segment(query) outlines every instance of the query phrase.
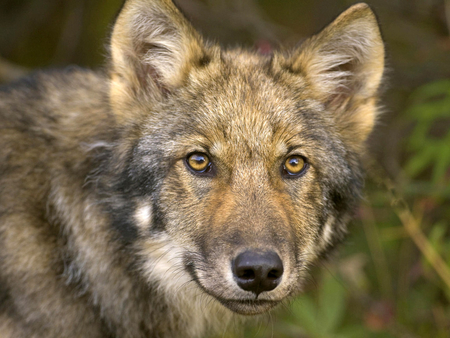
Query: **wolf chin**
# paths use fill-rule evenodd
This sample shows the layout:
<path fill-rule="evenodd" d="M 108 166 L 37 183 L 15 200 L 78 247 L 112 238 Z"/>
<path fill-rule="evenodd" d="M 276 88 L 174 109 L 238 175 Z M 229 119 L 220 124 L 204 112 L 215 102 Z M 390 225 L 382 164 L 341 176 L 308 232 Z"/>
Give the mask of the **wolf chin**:
<path fill-rule="evenodd" d="M 365 142 L 378 116 L 377 101 L 384 65 L 384 49 L 376 18 L 367 4 L 354 5 L 323 30 L 298 47 L 265 55 L 242 49 L 224 49 L 202 39 L 170 0 L 127 0 L 114 25 L 110 43 L 110 59 L 107 71 L 97 72 L 75 68 L 41 72 L 0 89 L 0 336 L 7 337 L 199 337 L 225 330 L 242 318 L 263 313 L 300 292 L 309 266 L 332 250 L 346 233 L 346 225 L 359 198 L 363 183 L 361 162 Z"/>

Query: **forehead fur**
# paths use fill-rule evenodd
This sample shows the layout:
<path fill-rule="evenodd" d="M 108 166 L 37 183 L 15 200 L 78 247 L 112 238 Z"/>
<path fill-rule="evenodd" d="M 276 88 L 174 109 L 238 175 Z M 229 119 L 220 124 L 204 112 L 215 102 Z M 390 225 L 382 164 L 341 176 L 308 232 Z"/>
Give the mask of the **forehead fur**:
<path fill-rule="evenodd" d="M 320 123 L 322 129 L 328 125 L 327 116 L 321 104 L 308 93 L 308 88 L 301 78 L 276 69 L 273 57 L 260 55 L 239 50 L 231 50 L 222 53 L 220 59 L 211 62 L 207 67 L 191 74 L 188 84 L 177 92 L 172 101 L 172 109 L 183 109 L 195 131 L 206 138 L 203 142 L 210 143 L 216 141 L 221 141 L 239 148 L 247 147 L 249 151 L 263 151 L 266 145 L 282 144 L 287 147 L 294 146 L 297 138 L 307 137 L 315 123 Z"/>

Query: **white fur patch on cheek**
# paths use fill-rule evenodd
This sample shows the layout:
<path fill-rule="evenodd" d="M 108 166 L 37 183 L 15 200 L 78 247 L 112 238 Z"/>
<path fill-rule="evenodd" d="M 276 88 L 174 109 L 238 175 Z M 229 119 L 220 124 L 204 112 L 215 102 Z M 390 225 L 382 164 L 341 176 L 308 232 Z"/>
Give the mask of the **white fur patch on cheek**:
<path fill-rule="evenodd" d="M 321 249 L 325 248 L 332 243 L 334 229 L 333 228 L 335 221 L 335 217 L 330 215 L 325 224 L 323 230 L 322 235 L 318 242 L 314 240 L 308 241 L 303 250 L 302 254 L 302 258 L 308 262 L 310 262 L 317 258 L 317 254 L 319 253 Z"/>
<path fill-rule="evenodd" d="M 149 201 L 140 202 L 135 212 L 134 217 L 137 225 L 141 231 L 145 231 L 146 230 L 151 226 L 152 218 L 153 214 L 152 205 Z"/>
<path fill-rule="evenodd" d="M 158 238 L 154 238 L 142 243 L 141 251 L 140 253 L 143 260 L 142 272 L 148 279 L 150 283 L 157 282 L 158 290 L 165 295 L 166 302 L 177 311 L 180 318 L 184 322 L 184 326 L 186 331 L 186 337 L 201 337 L 210 330 L 214 330 L 217 332 L 225 331 L 235 317 L 233 313 L 200 289 L 184 267 L 183 256 L 185 249 L 178 244 L 171 240 L 167 234 L 160 234 Z M 145 214 L 145 208 L 142 208 L 143 217 Z"/>
<path fill-rule="evenodd" d="M 322 246 L 324 246 L 327 244 L 331 244 L 333 235 L 333 226 L 335 222 L 335 218 L 332 216 L 330 216 L 327 220 L 324 226 L 322 238 Z"/>

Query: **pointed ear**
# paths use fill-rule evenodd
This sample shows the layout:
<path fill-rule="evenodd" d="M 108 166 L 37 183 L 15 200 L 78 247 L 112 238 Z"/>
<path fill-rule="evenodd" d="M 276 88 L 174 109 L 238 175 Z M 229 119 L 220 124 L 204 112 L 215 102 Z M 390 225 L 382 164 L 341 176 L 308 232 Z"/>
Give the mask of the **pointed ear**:
<path fill-rule="evenodd" d="M 367 4 L 360 3 L 351 7 L 343 13 L 333 22 L 317 35 L 307 40 L 293 56 L 289 66 L 293 72 L 303 75 L 312 91 L 325 105 L 326 109 L 332 112 L 337 120 L 337 124 L 343 135 L 353 143 L 363 144 L 374 125 L 377 113 L 376 103 L 378 90 L 384 70 L 384 47 L 376 18 L 374 14 Z"/>
<path fill-rule="evenodd" d="M 208 62 L 208 57 L 205 52 L 201 38 L 198 34 L 170 0 L 127 0 L 123 7 L 114 26 L 111 41 L 111 99 L 114 106 L 116 102 L 119 106 L 128 100 L 137 99 L 160 99 L 177 87 L 183 84 L 191 68 Z"/>

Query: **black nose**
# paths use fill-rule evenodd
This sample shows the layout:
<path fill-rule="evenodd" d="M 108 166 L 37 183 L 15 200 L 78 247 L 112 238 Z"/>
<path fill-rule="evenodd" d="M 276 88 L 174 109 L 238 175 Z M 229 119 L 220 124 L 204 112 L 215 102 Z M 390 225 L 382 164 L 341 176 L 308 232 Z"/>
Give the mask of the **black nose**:
<path fill-rule="evenodd" d="M 281 280 L 281 277 L 283 273 L 283 265 L 281 260 L 277 253 L 270 251 L 265 252 L 245 251 L 237 256 L 232 263 L 232 267 L 235 280 L 241 289 L 255 293 L 257 295 L 264 291 L 270 291 L 277 287 Z"/>

